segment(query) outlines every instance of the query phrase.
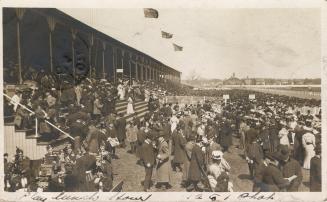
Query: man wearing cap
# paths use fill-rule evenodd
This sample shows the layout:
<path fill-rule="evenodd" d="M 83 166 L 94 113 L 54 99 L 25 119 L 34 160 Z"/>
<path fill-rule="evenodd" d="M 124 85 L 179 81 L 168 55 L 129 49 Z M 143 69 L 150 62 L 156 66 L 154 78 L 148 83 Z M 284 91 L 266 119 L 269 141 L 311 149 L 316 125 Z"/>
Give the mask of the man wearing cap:
<path fill-rule="evenodd" d="M 146 192 L 150 189 L 151 183 L 152 173 L 155 162 L 155 158 L 154 149 L 152 143 L 153 134 L 149 133 L 147 133 L 146 136 L 146 138 L 140 149 L 141 150 L 140 154 L 140 158 L 143 163 L 145 170 L 145 178 L 143 182 L 144 190 Z"/>
<path fill-rule="evenodd" d="M 263 171 L 262 176 L 262 184 L 261 191 L 264 192 L 277 192 L 281 191 L 289 186 L 291 181 L 293 181 L 296 177 L 297 176 L 292 176 L 289 178 L 284 178 L 281 171 L 278 169 L 280 159 L 280 155 L 277 151 L 273 153 L 269 153 L 266 155 L 267 159 L 266 160 L 268 164 L 268 165 Z"/>
<path fill-rule="evenodd" d="M 192 191 L 194 188 L 196 191 L 200 191 L 202 189 L 198 185 L 201 180 L 202 176 L 204 175 L 205 165 L 205 158 L 204 153 L 201 148 L 200 146 L 201 144 L 199 143 L 197 144 L 195 144 L 192 149 L 190 165 L 188 176 L 188 180 L 189 180 L 191 184 L 185 189 L 188 191 Z"/>
<path fill-rule="evenodd" d="M 92 180 L 92 179 L 88 177 L 87 179 L 87 175 L 92 175 L 91 174 L 91 170 L 93 170 L 96 166 L 96 158 L 94 155 L 90 155 L 88 149 L 89 148 L 85 148 L 86 152 L 84 155 L 76 160 L 76 163 L 73 169 L 73 175 L 76 176 L 77 180 L 78 180 L 77 185 L 77 190 L 82 192 L 85 191 L 90 191 L 90 180 Z"/>
<path fill-rule="evenodd" d="M 181 123 L 178 123 L 176 130 L 173 135 L 172 138 L 172 143 L 174 155 L 173 164 L 173 169 L 175 170 L 177 166 L 182 172 L 182 170 L 181 163 L 182 165 L 186 157 L 185 148 L 186 143 L 187 143 L 184 133 L 184 126 L 185 128 L 184 122 L 179 122 Z"/>
<path fill-rule="evenodd" d="M 321 172 L 321 144 L 317 144 L 316 148 L 315 146 L 315 151 L 316 155 L 311 159 L 310 164 L 310 192 L 321 192 L 321 181 L 322 183 L 321 177 L 322 173 Z"/>
<path fill-rule="evenodd" d="M 294 159 L 290 157 L 290 151 L 288 147 L 286 146 L 282 146 L 280 151 L 281 165 L 282 169 L 281 170 L 284 178 L 288 178 L 296 174 L 297 178 L 293 180 L 287 188 L 287 191 L 290 192 L 297 192 L 300 185 L 301 185 L 302 181 L 302 170 L 300 164 Z"/>
<path fill-rule="evenodd" d="M 251 141 L 251 143 L 247 145 L 246 149 L 245 150 L 245 156 L 248 163 L 250 173 L 251 177 L 254 177 L 255 175 L 256 169 L 259 165 L 261 162 L 263 158 L 263 153 L 262 148 L 257 141 L 257 139 L 255 136 L 251 136 L 252 139 L 249 138 L 248 141 Z"/>

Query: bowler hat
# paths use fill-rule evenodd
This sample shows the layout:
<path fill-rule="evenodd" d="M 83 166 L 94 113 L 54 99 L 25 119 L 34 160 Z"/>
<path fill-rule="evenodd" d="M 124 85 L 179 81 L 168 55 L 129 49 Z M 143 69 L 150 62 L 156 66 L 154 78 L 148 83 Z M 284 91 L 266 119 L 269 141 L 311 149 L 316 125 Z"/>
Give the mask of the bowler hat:
<path fill-rule="evenodd" d="M 266 158 L 270 159 L 271 160 L 275 160 L 280 161 L 281 159 L 280 158 L 280 154 L 277 152 L 271 152 L 266 154 Z"/>
<path fill-rule="evenodd" d="M 285 161 L 289 158 L 290 152 L 290 151 L 287 145 L 283 146 L 280 148 L 280 152 L 279 156 L 280 154 L 280 159 L 284 161 Z"/>

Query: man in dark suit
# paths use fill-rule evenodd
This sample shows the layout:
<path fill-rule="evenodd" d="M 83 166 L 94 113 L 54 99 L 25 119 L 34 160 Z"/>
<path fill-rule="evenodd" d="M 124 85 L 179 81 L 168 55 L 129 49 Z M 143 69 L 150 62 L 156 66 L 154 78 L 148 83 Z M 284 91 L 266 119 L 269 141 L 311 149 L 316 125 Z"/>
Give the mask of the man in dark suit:
<path fill-rule="evenodd" d="M 301 186 L 302 180 L 302 170 L 301 166 L 298 161 L 290 157 L 290 151 L 288 147 L 283 145 L 281 148 L 280 153 L 281 162 L 282 168 L 281 170 L 284 178 L 288 178 L 296 174 L 297 178 L 293 180 L 287 188 L 287 191 L 290 192 L 294 192 L 298 191 L 300 184 Z"/>
<path fill-rule="evenodd" d="M 143 183 L 144 189 L 145 193 L 146 192 L 150 189 L 152 173 L 155 162 L 155 158 L 154 149 L 152 143 L 153 137 L 154 139 L 153 134 L 147 133 L 146 136 L 146 138 L 144 142 L 141 147 L 140 158 L 143 163 L 145 170 L 145 178 Z"/>
<path fill-rule="evenodd" d="M 116 120 L 116 124 L 115 124 L 117 131 L 117 136 L 119 143 L 120 141 L 121 147 L 125 147 L 126 131 L 126 121 L 123 116 L 123 113 L 120 113 L 119 115 L 120 117 Z"/>
<path fill-rule="evenodd" d="M 88 191 L 92 191 L 90 187 L 90 183 L 91 184 L 87 179 L 86 175 L 90 175 L 90 171 L 94 169 L 96 166 L 96 157 L 92 155 L 89 154 L 88 149 L 87 147 L 86 149 L 86 153 L 81 157 L 76 160 L 76 163 L 73 169 L 73 173 L 76 177 L 78 181 L 77 183 L 78 189 L 76 189 L 82 192 Z M 89 174 L 86 173 L 88 172 Z"/>
<path fill-rule="evenodd" d="M 284 178 L 282 173 L 278 167 L 279 165 L 279 161 L 281 161 L 279 152 L 275 152 L 273 153 L 268 153 L 266 156 L 267 163 L 268 165 L 263 169 L 262 174 L 262 181 L 260 189 L 260 191 L 265 192 L 278 192 L 283 190 L 288 187 L 293 180 L 297 178 L 296 177 L 295 175 L 288 178 Z"/>
<path fill-rule="evenodd" d="M 248 163 L 250 173 L 251 177 L 255 177 L 256 170 L 259 166 L 262 161 L 263 157 L 263 153 L 262 148 L 257 141 L 257 140 L 256 136 L 252 136 L 248 141 L 252 142 L 250 143 L 249 143 L 245 149 L 245 153 L 246 159 Z"/>
<path fill-rule="evenodd" d="M 219 134 L 220 134 L 220 144 L 223 149 L 223 153 L 224 152 L 228 151 L 229 153 L 229 148 L 232 144 L 232 130 L 230 122 L 227 120 L 225 120 L 223 124 L 222 128 Z"/>
<path fill-rule="evenodd" d="M 185 160 L 186 159 L 185 146 L 187 142 L 185 135 L 183 134 L 184 132 L 185 127 L 184 122 L 180 121 L 177 126 L 176 130 L 173 132 L 172 139 L 172 143 L 174 156 L 173 163 L 173 168 L 175 171 L 177 166 L 181 172 L 182 171 L 182 167 L 181 165 Z"/>
<path fill-rule="evenodd" d="M 194 188 L 196 191 L 200 191 L 201 189 L 198 185 L 199 181 L 201 181 L 201 179 L 204 173 L 203 173 L 205 169 L 205 157 L 204 153 L 199 145 L 200 144 L 194 144 L 193 148 L 192 149 L 191 156 L 190 165 L 188 173 L 188 180 L 191 184 L 185 189 L 188 191 L 192 191 Z"/>
<path fill-rule="evenodd" d="M 315 149 L 316 155 L 311 159 L 310 164 L 310 192 L 321 192 L 321 171 L 321 144 L 317 144 L 316 148 Z"/>

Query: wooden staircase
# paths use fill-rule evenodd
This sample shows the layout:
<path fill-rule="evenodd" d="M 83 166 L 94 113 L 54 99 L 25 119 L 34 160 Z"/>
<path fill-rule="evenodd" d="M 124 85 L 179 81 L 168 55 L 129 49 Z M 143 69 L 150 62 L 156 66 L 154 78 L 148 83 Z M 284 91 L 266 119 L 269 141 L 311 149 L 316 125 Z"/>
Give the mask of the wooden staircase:
<path fill-rule="evenodd" d="M 39 142 L 38 143 L 38 138 L 32 135 L 30 135 L 33 130 L 18 130 L 16 129 L 14 124 L 12 123 L 5 123 L 4 128 L 4 152 L 8 154 L 9 158 L 14 157 L 16 153 L 16 147 L 17 147 L 23 150 L 25 156 L 29 157 L 31 160 L 35 160 L 42 159 L 48 150 L 46 148 L 48 144 L 43 144 Z"/>
<path fill-rule="evenodd" d="M 60 148 L 60 147 L 64 142 L 68 141 L 68 137 L 64 134 L 60 134 L 58 138 L 54 140 L 48 141 L 43 141 L 40 137 L 35 135 L 35 128 L 25 129 L 17 129 L 14 123 L 5 119 L 4 128 L 4 149 L 5 147 L 4 153 L 8 153 L 9 157 L 13 157 L 16 153 L 16 147 L 17 147 L 23 150 L 25 156 L 29 157 L 32 160 L 38 160 L 43 158 L 47 151 L 47 145 L 51 145 L 56 148 Z"/>
<path fill-rule="evenodd" d="M 148 106 L 148 102 L 147 102 L 143 100 L 136 100 L 134 103 L 134 110 L 137 114 L 136 116 L 140 118 L 140 120 L 143 120 L 145 114 L 149 111 Z M 115 109 L 117 113 L 118 114 L 122 113 L 124 114 L 124 118 L 128 121 L 132 120 L 134 115 L 132 114 L 128 115 L 126 114 L 127 110 L 127 100 L 117 100 L 116 103 Z"/>

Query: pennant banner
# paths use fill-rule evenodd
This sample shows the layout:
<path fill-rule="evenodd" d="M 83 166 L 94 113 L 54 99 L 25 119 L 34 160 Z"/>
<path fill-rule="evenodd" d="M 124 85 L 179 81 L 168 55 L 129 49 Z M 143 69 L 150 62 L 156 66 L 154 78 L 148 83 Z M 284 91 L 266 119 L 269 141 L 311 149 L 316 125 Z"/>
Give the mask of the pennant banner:
<path fill-rule="evenodd" d="M 183 47 L 181 46 L 179 46 L 173 43 L 174 49 L 176 51 L 183 51 Z"/>
<path fill-rule="evenodd" d="M 144 16 L 147 18 L 158 18 L 159 14 L 157 10 L 150 8 L 144 8 Z"/>
<path fill-rule="evenodd" d="M 162 37 L 163 38 L 169 39 L 173 37 L 173 34 L 171 34 L 167 32 L 161 31 Z"/>

